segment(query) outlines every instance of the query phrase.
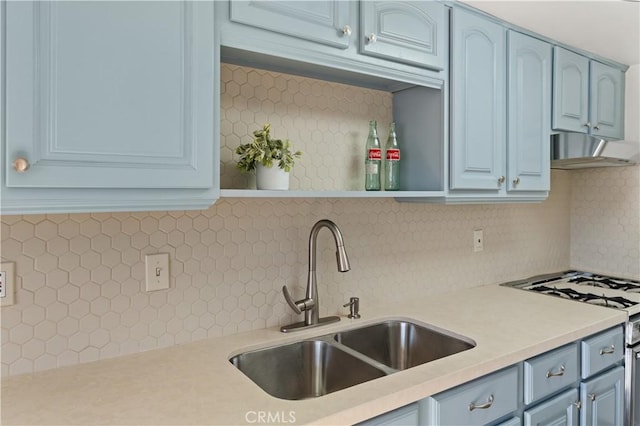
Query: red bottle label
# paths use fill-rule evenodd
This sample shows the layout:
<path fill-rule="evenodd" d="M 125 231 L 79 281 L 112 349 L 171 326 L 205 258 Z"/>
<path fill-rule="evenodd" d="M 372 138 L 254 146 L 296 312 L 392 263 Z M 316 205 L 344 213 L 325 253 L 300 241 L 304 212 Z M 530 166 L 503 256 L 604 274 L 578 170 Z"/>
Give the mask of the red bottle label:
<path fill-rule="evenodd" d="M 386 160 L 395 161 L 399 161 L 400 159 L 400 150 L 398 149 L 388 149 L 386 152 Z"/>
<path fill-rule="evenodd" d="M 376 160 L 380 161 L 382 158 L 382 150 L 378 148 L 368 149 L 368 159 L 371 160 Z"/>

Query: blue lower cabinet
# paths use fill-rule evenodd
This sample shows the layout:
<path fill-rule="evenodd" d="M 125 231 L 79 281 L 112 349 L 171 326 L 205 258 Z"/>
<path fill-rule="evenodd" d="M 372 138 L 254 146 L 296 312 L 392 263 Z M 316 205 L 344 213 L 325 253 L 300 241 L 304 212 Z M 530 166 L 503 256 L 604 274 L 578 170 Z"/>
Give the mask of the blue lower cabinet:
<path fill-rule="evenodd" d="M 417 402 L 409 405 L 405 406 L 360 423 L 357 425 L 366 426 L 415 426 L 419 425 L 418 406 Z"/>
<path fill-rule="evenodd" d="M 602 426 L 606 425 L 617 426 L 623 426 L 624 396 L 624 367 L 618 366 L 607 372 L 601 374 L 592 379 L 582 382 L 580 386 L 580 397 L 582 404 L 580 425 L 584 426 Z"/>
<path fill-rule="evenodd" d="M 577 426 L 579 422 L 579 411 L 578 393 L 577 389 L 571 389 L 524 412 L 524 426 L 553 425 L 558 425 Z"/>
<path fill-rule="evenodd" d="M 500 423 L 495 426 L 520 426 L 522 425 L 522 421 L 520 417 L 514 417 L 510 419 Z"/>
<path fill-rule="evenodd" d="M 516 365 L 425 399 L 419 402 L 421 409 L 420 416 L 420 424 L 433 425 L 483 425 L 490 424 L 517 411 L 519 405 L 518 396 L 518 369 Z"/>

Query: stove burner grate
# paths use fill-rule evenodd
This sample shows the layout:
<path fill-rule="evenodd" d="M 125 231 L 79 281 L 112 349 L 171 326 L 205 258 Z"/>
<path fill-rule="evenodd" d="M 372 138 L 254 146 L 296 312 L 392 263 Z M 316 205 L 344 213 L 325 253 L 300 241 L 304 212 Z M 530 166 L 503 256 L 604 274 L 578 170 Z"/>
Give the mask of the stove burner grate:
<path fill-rule="evenodd" d="M 582 285 L 619 290 L 634 293 L 640 293 L 640 283 L 632 280 L 618 280 L 607 277 L 598 276 L 597 274 L 592 276 L 576 276 L 568 280 L 568 282 Z"/>
<path fill-rule="evenodd" d="M 567 299 L 574 300 L 596 305 L 609 307 L 618 309 L 622 309 L 628 307 L 633 306 L 637 303 L 631 300 L 618 296 L 613 297 L 604 295 L 600 296 L 592 293 L 581 293 L 575 290 L 568 288 L 563 288 L 551 287 L 543 285 L 539 285 L 529 289 L 541 293 L 561 297 Z"/>

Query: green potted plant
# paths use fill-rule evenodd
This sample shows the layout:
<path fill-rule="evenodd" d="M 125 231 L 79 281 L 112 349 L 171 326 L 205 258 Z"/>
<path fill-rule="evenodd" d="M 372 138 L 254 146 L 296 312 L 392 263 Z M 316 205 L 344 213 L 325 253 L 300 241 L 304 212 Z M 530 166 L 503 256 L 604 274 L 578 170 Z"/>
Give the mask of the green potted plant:
<path fill-rule="evenodd" d="M 299 151 L 293 151 L 289 140 L 273 139 L 270 134 L 270 124 L 266 123 L 262 128 L 253 132 L 253 142 L 238 146 L 235 151 L 240 157 L 236 165 L 239 170 L 243 172 L 256 172 L 256 183 L 258 189 L 266 189 L 287 190 L 289 187 L 289 173 L 294 165 L 296 159 L 303 154 Z"/>

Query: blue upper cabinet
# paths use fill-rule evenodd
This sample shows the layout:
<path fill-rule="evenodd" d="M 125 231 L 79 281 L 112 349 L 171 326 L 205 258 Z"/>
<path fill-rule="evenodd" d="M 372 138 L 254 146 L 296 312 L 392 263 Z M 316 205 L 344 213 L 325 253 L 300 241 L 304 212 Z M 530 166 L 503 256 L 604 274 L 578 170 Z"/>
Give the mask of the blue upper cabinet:
<path fill-rule="evenodd" d="M 444 69 L 446 55 L 444 54 L 446 33 L 444 28 L 446 19 L 446 8 L 442 3 L 431 1 L 412 2 L 398 1 L 363 1 L 360 5 L 361 18 L 360 43 L 360 53 L 407 63 L 413 65 L 440 70 Z"/>
<path fill-rule="evenodd" d="M 554 129 L 559 130 L 587 133 L 589 129 L 588 107 L 589 83 L 589 60 L 585 57 L 572 52 L 560 47 L 554 47 L 554 74 L 553 97 L 553 120 L 552 125 Z"/>
<path fill-rule="evenodd" d="M 349 2 L 340 0 L 324 1 L 285 1 L 263 0 L 242 1 L 232 0 L 230 4 L 230 15 L 231 21 L 253 26 L 342 49 L 348 48 L 351 34 L 355 30 L 350 13 Z"/>
<path fill-rule="evenodd" d="M 595 61 L 590 61 L 590 91 L 591 95 L 590 110 L 590 118 L 592 126 L 592 135 L 604 137 L 602 138 L 619 140 L 624 138 L 624 75 L 622 71 Z"/>
<path fill-rule="evenodd" d="M 550 187 L 550 127 L 551 95 L 552 51 L 550 44 L 540 40 L 509 30 L 508 37 L 508 90 L 507 107 L 508 113 L 507 148 L 507 191 L 548 191 Z"/>
<path fill-rule="evenodd" d="M 608 139 L 624 139 L 624 73 L 618 68 L 606 65 L 560 47 L 554 47 L 553 111 L 552 126 L 555 130 L 569 131 L 590 134 Z"/>
<path fill-rule="evenodd" d="M 452 12 L 452 61 L 451 102 L 450 190 L 470 189 L 500 190 L 505 180 L 505 120 L 506 116 L 505 79 L 506 62 L 505 45 L 505 28 L 482 17 L 456 7 Z"/>
<path fill-rule="evenodd" d="M 213 5 L 206 2 L 6 2 L 4 109 L 6 131 L 3 137 L 3 212 L 127 210 L 170 208 L 175 205 L 207 207 L 216 197 L 218 176 L 216 119 L 217 115 L 217 62 L 213 22 Z"/>

